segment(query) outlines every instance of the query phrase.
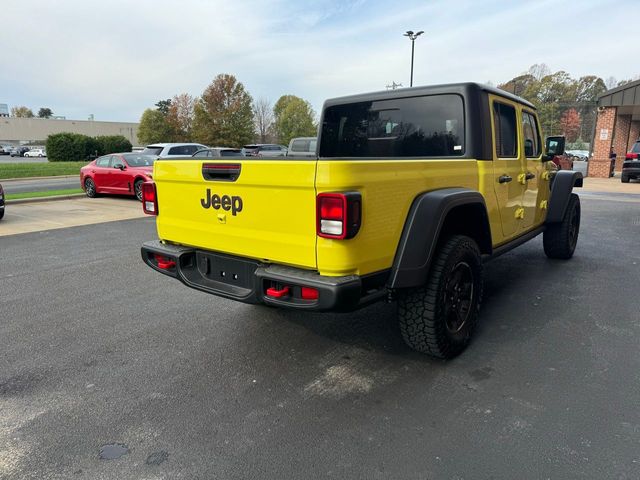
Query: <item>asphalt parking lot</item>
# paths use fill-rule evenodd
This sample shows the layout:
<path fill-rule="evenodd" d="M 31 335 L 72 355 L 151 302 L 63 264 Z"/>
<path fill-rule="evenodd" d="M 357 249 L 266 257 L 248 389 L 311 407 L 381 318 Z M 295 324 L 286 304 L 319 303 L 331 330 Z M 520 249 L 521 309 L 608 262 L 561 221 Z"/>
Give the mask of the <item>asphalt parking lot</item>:
<path fill-rule="evenodd" d="M 582 198 L 583 216 L 581 236 L 574 260 L 563 262 L 546 260 L 539 237 L 487 266 L 486 296 L 475 341 L 462 356 L 448 363 L 432 360 L 405 348 L 393 320 L 394 306 L 381 304 L 347 315 L 306 314 L 239 304 L 191 290 L 143 266 L 138 245 L 156 236 L 153 219 L 145 218 L 1 236 L 0 240 L 0 479 L 201 479 L 292 478 L 441 479 L 640 478 L 640 316 L 635 292 L 640 282 L 640 195 L 586 193 Z"/>

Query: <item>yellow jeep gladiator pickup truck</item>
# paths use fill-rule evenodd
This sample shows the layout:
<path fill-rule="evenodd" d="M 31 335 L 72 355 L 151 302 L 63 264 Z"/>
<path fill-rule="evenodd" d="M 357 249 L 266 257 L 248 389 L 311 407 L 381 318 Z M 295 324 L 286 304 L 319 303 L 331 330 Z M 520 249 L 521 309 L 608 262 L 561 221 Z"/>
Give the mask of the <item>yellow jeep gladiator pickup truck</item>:
<path fill-rule="evenodd" d="M 349 311 L 381 300 L 396 301 L 401 334 L 411 348 L 442 358 L 451 358 L 466 348 L 476 323 L 483 290 L 482 263 L 543 233 L 545 255 L 566 260 L 573 255 L 579 232 L 580 202 L 572 187 L 583 185 L 580 172 L 556 171 L 551 159 L 564 151 L 564 137 L 550 137 L 543 143 L 535 107 L 525 100 L 495 88 L 471 83 L 393 90 L 326 100 L 320 122 L 317 158 L 160 159 L 154 164 L 153 181 L 144 185 L 143 205 L 146 213 L 156 215 L 159 240 L 143 243 L 142 258 L 152 269 L 175 278 L 190 287 L 242 302 L 314 311 Z"/>

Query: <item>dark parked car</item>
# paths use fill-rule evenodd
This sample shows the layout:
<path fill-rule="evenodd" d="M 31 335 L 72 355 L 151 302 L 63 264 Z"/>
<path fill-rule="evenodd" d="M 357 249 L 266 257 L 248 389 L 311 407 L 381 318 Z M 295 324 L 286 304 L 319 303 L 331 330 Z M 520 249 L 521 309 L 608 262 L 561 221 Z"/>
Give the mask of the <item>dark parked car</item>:
<path fill-rule="evenodd" d="M 276 144 L 249 144 L 242 147 L 242 152 L 245 156 L 264 157 L 282 157 L 286 156 L 287 152 L 287 148 L 285 146 Z"/>
<path fill-rule="evenodd" d="M 4 215 L 5 211 L 5 204 L 4 193 L 2 185 L 0 183 L 0 219 L 2 219 Z"/>
<path fill-rule="evenodd" d="M 630 151 L 626 155 L 623 165 L 621 173 L 621 182 L 628 183 L 630 179 L 640 179 L 640 139 L 634 143 L 634 144 Z"/>
<path fill-rule="evenodd" d="M 227 157 L 242 157 L 243 155 L 241 150 L 232 148 L 220 147 L 216 147 L 214 148 L 210 148 L 199 150 L 193 154 L 193 157 L 216 158 Z"/>
<path fill-rule="evenodd" d="M 24 157 L 25 153 L 31 150 L 27 147 L 15 147 L 11 150 L 10 155 L 12 157 Z"/>
<path fill-rule="evenodd" d="M 145 155 L 137 153 L 115 153 L 99 157 L 80 170 L 80 183 L 87 196 L 92 198 L 101 193 L 107 193 L 129 195 L 134 195 L 142 201 L 142 184 L 152 178 L 153 163 L 157 157 L 150 155 Z"/>

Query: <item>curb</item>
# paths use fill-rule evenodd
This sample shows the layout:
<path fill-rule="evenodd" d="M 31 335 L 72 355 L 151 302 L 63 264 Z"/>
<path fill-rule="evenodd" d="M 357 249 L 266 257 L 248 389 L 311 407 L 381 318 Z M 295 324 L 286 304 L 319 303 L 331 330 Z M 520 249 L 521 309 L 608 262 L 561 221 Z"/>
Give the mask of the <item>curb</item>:
<path fill-rule="evenodd" d="M 47 179 L 63 179 L 78 178 L 79 180 L 79 175 L 60 175 L 56 176 L 33 177 L 24 177 L 12 178 L 0 179 L 0 183 L 3 183 L 17 181 L 42 180 Z"/>
<path fill-rule="evenodd" d="M 62 195 L 57 196 L 39 197 L 11 200 L 6 200 L 4 204 L 11 205 L 27 203 L 34 203 L 48 201 L 60 200 L 64 200 L 76 198 L 80 197 L 84 197 L 87 195 L 84 193 L 78 193 L 74 194 Z"/>

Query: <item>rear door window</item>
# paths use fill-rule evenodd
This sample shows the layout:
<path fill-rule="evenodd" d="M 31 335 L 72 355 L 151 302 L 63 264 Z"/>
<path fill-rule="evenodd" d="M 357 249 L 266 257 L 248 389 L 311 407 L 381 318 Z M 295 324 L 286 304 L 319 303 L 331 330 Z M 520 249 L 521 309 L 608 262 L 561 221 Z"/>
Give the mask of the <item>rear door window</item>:
<path fill-rule="evenodd" d="M 331 106 L 325 109 L 321 136 L 320 157 L 457 157 L 464 155 L 464 106 L 462 97 L 455 94 L 445 94 L 363 102 Z"/>
<path fill-rule="evenodd" d="M 528 112 L 523 111 L 522 116 L 524 140 L 524 146 L 525 156 L 530 158 L 539 156 L 541 152 L 540 147 L 541 143 L 539 133 L 535 116 Z"/>
<path fill-rule="evenodd" d="M 496 155 L 500 158 L 517 158 L 517 141 L 516 112 L 515 107 L 499 102 L 494 102 L 493 107 L 493 114 L 496 149 Z"/>

